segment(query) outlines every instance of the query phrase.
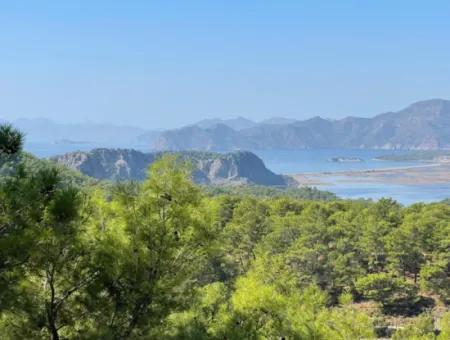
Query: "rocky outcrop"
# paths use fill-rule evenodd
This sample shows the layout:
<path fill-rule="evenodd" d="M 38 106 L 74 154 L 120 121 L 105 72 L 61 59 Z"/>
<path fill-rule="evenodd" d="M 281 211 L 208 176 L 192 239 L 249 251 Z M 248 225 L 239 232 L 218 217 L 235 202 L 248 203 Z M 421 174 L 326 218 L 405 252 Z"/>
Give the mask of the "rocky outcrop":
<path fill-rule="evenodd" d="M 134 179 L 141 180 L 146 177 L 146 171 L 148 167 L 155 159 L 155 154 L 148 154 L 133 150 L 127 149 L 110 149 L 103 148 L 99 149 L 95 149 L 89 152 L 83 152 L 81 151 L 69 153 L 59 156 L 54 157 L 53 160 L 70 168 L 75 169 L 86 175 L 99 179 Z"/>
<path fill-rule="evenodd" d="M 206 158 L 204 153 L 202 158 L 197 157 L 203 153 L 189 153 L 187 158 L 192 159 L 196 167 L 193 175 L 196 182 L 206 184 L 223 184 L 234 183 L 268 185 L 284 186 L 286 182 L 282 176 L 275 174 L 266 168 L 262 160 L 253 153 L 245 151 L 240 151 L 226 154 L 217 154 L 209 153 Z"/>
<path fill-rule="evenodd" d="M 237 184 L 250 184 L 282 186 L 286 185 L 285 177 L 275 174 L 266 168 L 262 160 L 252 153 L 244 151 L 223 154 L 204 152 L 183 152 L 177 153 L 181 158 L 192 162 L 194 166 L 193 177 L 195 182 L 208 185 Z M 132 179 L 137 180 L 146 179 L 148 167 L 165 153 L 146 153 L 129 149 L 95 149 L 89 152 L 73 152 L 52 158 L 56 162 L 77 170 L 86 175 L 99 179 L 126 180 Z"/>

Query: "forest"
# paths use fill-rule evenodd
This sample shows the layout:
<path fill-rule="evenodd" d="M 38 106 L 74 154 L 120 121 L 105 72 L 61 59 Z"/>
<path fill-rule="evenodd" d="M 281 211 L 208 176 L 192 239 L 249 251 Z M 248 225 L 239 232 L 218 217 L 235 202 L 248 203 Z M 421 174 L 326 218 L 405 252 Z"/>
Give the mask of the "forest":
<path fill-rule="evenodd" d="M 164 156 L 152 165 L 145 181 L 110 183 L 97 182 L 48 161 L 36 159 L 23 151 L 24 135 L 9 124 L 0 127 L 0 339 L 331 339 L 450 339 L 450 205 L 444 202 L 403 206 L 388 198 L 377 201 L 345 200 L 312 191 L 313 197 L 309 199 L 276 193 L 254 194 L 246 188 L 207 190 L 192 183 L 190 165 L 174 156 Z"/>

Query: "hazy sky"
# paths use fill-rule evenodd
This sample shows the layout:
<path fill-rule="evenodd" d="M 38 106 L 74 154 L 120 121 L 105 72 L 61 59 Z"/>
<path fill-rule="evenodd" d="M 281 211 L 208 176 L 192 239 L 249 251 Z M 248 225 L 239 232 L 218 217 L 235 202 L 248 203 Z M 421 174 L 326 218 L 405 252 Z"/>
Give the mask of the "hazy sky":
<path fill-rule="evenodd" d="M 94 1 L 0 1 L 0 117 L 44 117 L 63 122 L 91 121 L 157 127 L 179 126 L 202 118 L 217 117 L 228 118 L 240 115 L 257 120 L 275 116 L 286 116 L 300 119 L 318 115 L 335 118 L 351 115 L 369 116 L 386 111 L 399 109 L 414 101 L 431 98 L 450 98 L 450 1 L 379 0 L 369 1 L 304 1 L 300 0 L 246 1 L 169 1 Z"/>

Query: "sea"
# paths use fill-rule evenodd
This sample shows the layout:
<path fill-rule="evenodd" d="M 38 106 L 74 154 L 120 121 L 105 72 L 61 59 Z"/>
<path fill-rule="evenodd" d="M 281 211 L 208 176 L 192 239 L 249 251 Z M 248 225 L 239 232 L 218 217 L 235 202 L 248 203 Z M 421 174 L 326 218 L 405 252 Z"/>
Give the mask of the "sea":
<path fill-rule="evenodd" d="M 268 168 L 277 173 L 285 174 L 308 173 L 325 173 L 329 172 L 336 173 L 340 172 L 376 169 L 387 169 L 423 166 L 423 162 L 417 161 L 393 161 L 377 160 L 379 156 L 396 154 L 400 155 L 409 152 L 402 150 L 372 150 L 350 149 L 316 149 L 312 150 L 272 150 L 254 151 L 265 163 Z M 409 185 L 359 181 L 355 182 L 341 181 L 339 177 L 334 178 L 329 176 L 326 185 L 317 186 L 318 189 L 329 191 L 343 198 L 354 199 L 370 199 L 377 200 L 381 198 L 391 198 L 405 205 L 409 205 L 420 202 L 430 203 L 450 198 L 450 182 L 445 184 L 429 184 Z M 329 160 L 336 157 L 345 158 L 359 158 L 362 162 L 333 162 Z"/>
<path fill-rule="evenodd" d="M 394 150 L 328 149 L 308 149 L 304 150 L 251 150 L 263 160 L 267 168 L 278 174 L 315 173 L 340 172 L 375 169 L 398 168 L 417 166 L 424 163 L 413 161 L 380 161 L 375 158 L 385 155 L 403 154 L 408 151 Z M 333 181 L 328 179 L 327 184 L 317 186 L 318 189 L 330 191 L 343 198 L 356 199 L 370 199 L 377 200 L 383 197 L 390 197 L 402 204 L 407 205 L 419 202 L 435 202 L 450 198 L 450 183 L 442 184 L 401 185 L 386 183 L 362 182 L 353 182 Z M 101 145 L 89 143 L 73 144 L 26 143 L 25 150 L 39 157 L 46 158 L 74 151 L 87 151 L 97 147 L 130 148 L 146 152 L 152 151 L 144 145 Z M 360 162 L 332 162 L 331 159 L 337 157 L 346 159 L 353 158 L 359 158 Z"/>

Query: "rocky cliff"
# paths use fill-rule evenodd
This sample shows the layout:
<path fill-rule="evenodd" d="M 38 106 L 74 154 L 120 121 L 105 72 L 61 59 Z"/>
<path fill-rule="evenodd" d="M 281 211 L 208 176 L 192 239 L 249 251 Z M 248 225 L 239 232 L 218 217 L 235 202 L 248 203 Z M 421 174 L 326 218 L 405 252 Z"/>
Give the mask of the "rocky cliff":
<path fill-rule="evenodd" d="M 186 160 L 191 161 L 194 167 L 193 176 L 194 181 L 201 184 L 213 185 L 226 184 L 252 184 L 282 186 L 286 185 L 285 177 L 275 174 L 266 168 L 262 160 L 251 152 L 239 151 L 224 154 L 205 152 L 181 152 L 176 154 Z M 148 167 L 165 153 L 144 153 L 139 151 L 127 149 L 95 149 L 89 152 L 73 152 L 52 158 L 55 161 L 77 170 L 86 175 L 99 179 L 125 180 L 129 179 L 142 180 L 146 177 Z"/>

